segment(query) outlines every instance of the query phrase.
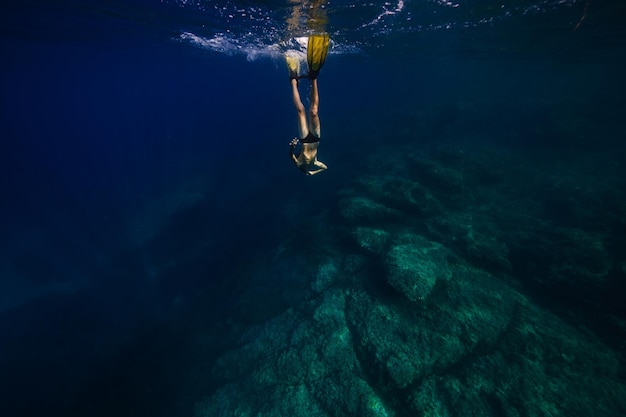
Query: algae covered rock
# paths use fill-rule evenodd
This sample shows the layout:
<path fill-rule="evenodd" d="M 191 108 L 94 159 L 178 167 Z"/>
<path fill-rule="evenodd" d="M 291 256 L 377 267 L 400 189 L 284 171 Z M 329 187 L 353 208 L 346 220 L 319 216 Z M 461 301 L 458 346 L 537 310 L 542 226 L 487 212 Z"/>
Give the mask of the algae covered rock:
<path fill-rule="evenodd" d="M 385 270 L 385 278 L 390 285 L 409 300 L 416 302 L 425 300 L 439 281 L 450 279 L 451 271 L 447 258 L 448 251 L 439 244 L 422 239 L 420 242 L 400 244 L 392 247 L 386 255 L 384 260 Z"/>
<path fill-rule="evenodd" d="M 451 167 L 439 163 L 434 161 L 414 156 L 410 158 L 410 166 L 413 173 L 418 179 L 430 189 L 445 193 L 458 194 L 462 193 L 465 185 L 465 181 L 462 173 Z"/>
<path fill-rule="evenodd" d="M 370 227 L 357 227 L 352 231 L 352 235 L 358 246 L 367 251 L 377 255 L 381 254 L 386 246 L 390 238 L 390 233 L 384 230 Z"/>
<path fill-rule="evenodd" d="M 570 326 L 550 313 L 535 306 L 526 298 L 490 274 L 462 263 L 450 264 L 451 278 L 424 303 L 398 302 L 360 288 L 328 289 L 260 326 L 251 329 L 238 347 L 222 356 L 214 370 L 216 389 L 195 406 L 196 417 L 262 416 L 267 417 L 402 416 L 407 415 L 442 416 L 504 415 L 508 416 L 541 415 L 559 416 L 588 415 L 607 417 L 622 415 L 625 408 L 626 389 L 619 375 L 620 359 L 592 336 Z"/>
<path fill-rule="evenodd" d="M 626 388 L 618 376 L 619 361 L 616 355 L 592 337 L 580 333 L 559 319 L 529 303 L 521 302 L 518 306 L 515 315 L 495 346 L 457 364 L 452 372 L 428 375 L 409 395 L 408 408 L 425 416 L 436 416 L 451 413 L 458 416 L 493 415 L 518 416 L 532 415 L 551 416 L 589 415 L 608 417 L 623 415 L 626 410 Z"/>
<path fill-rule="evenodd" d="M 431 236 L 475 265 L 490 271 L 511 271 L 512 267 L 509 257 L 509 249 L 506 243 L 502 241 L 501 233 L 492 221 L 483 215 L 468 212 L 466 213 L 449 213 L 444 216 L 439 216 L 428 219 L 425 223 L 428 231 Z"/>
<path fill-rule="evenodd" d="M 332 258 L 326 258 L 318 267 L 311 284 L 312 289 L 317 292 L 321 292 L 333 284 L 333 283 L 337 278 L 338 274 L 338 270 Z"/>
<path fill-rule="evenodd" d="M 363 371 L 353 348 L 352 335 L 345 318 L 345 294 L 338 290 L 329 290 L 310 303 L 300 306 L 299 312 L 290 309 L 248 335 L 241 347 L 226 354 L 219 361 L 213 372 L 220 375 L 228 374 L 225 383 L 212 394 L 196 404 L 195 417 L 263 416 L 272 417 L 286 416 L 297 417 L 328 417 L 337 415 L 335 410 L 340 410 L 345 415 L 356 415 L 370 417 L 391 416 L 383 402 L 369 383 L 362 377 Z M 238 369 L 236 374 L 229 373 L 228 369 Z"/>
<path fill-rule="evenodd" d="M 609 287 L 610 276 L 613 266 L 602 235 L 577 229 L 567 228 L 556 229 L 543 227 L 540 232 L 525 236 L 521 235 L 511 241 L 510 245 L 514 265 L 519 277 L 524 280 L 530 280 L 546 289 L 562 292 L 564 296 L 584 299 L 602 305 Z M 532 262 L 527 261 L 532 258 Z"/>
<path fill-rule="evenodd" d="M 540 288 L 576 289 L 577 295 L 602 288 L 610 274 L 615 282 L 626 276 L 626 265 L 612 254 L 623 246 L 621 236 L 612 243 L 603 233 L 546 225 L 527 193 L 518 201 L 503 193 L 500 172 L 506 164 L 472 163 L 472 155 L 455 153 L 432 162 L 415 157 L 405 158 L 398 169 L 374 175 L 364 175 L 339 194 L 338 210 L 343 222 L 333 229 L 346 232 L 334 247 L 332 233 L 324 234 L 324 255 L 315 257 L 302 275 L 311 279 L 306 296 L 276 317 L 249 331 L 238 346 L 221 356 L 213 370 L 212 391 L 196 406 L 196 417 L 252 416 L 257 417 L 422 416 L 429 417 L 520 416 L 580 416 L 609 417 L 626 415 L 626 389 L 620 356 L 570 315 L 567 322 L 513 288 L 515 275 L 531 281 Z"/>
<path fill-rule="evenodd" d="M 355 197 L 343 198 L 339 203 L 339 209 L 342 216 L 350 223 L 367 224 L 391 221 L 397 220 L 403 215 L 396 210 L 390 208 L 367 197 Z"/>
<path fill-rule="evenodd" d="M 418 182 L 410 179 L 394 176 L 382 176 L 378 177 L 366 176 L 356 182 L 356 187 L 376 201 L 384 205 L 408 214 L 423 216 L 429 216 L 442 211 L 442 205 L 432 193 L 425 187 Z"/>
<path fill-rule="evenodd" d="M 362 292 L 353 291 L 346 299 L 346 317 L 361 360 L 370 364 L 370 370 L 379 376 L 381 385 L 390 390 L 407 387 L 421 378 L 434 373 L 438 374 L 473 355 L 479 350 L 493 348 L 506 330 L 514 314 L 517 304 L 523 301 L 523 297 L 488 274 L 467 266 L 454 269 L 454 279 L 445 284 L 445 288 L 432 295 L 429 301 L 421 306 L 411 303 L 387 304 Z"/>

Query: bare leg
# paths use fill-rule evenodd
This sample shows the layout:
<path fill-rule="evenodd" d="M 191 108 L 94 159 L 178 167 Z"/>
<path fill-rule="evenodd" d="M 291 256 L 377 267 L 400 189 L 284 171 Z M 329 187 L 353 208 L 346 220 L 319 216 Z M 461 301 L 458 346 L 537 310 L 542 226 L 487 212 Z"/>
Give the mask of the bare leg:
<path fill-rule="evenodd" d="M 290 80 L 292 88 L 292 93 L 294 105 L 296 107 L 298 118 L 298 123 L 300 138 L 305 138 L 309 132 L 307 124 L 306 115 L 306 111 L 304 106 L 301 100 L 298 88 L 298 81 L 295 79 Z"/>
<path fill-rule="evenodd" d="M 313 79 L 311 85 L 311 93 L 310 118 L 310 126 L 313 133 L 319 138 L 321 133 L 319 115 L 318 117 L 319 100 L 319 96 L 317 83 L 317 79 Z"/>

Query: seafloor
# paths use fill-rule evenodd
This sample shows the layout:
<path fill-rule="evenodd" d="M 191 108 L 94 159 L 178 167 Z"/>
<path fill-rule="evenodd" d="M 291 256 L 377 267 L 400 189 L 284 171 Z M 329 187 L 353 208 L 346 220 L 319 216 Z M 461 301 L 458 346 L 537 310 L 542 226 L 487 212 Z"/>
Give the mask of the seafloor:
<path fill-rule="evenodd" d="M 227 318 L 223 326 L 238 339 L 210 365 L 211 371 L 197 377 L 209 391 L 195 406 L 195 416 L 292 416 L 626 416 L 626 389 L 624 370 L 626 323 L 623 299 L 626 276 L 626 168 L 617 162 L 625 156 L 573 149 L 569 152 L 499 146 L 469 139 L 460 143 L 434 144 L 426 149 L 392 147 L 375 149 L 362 164 L 360 175 L 338 192 L 333 206 L 309 219 L 305 233 L 301 228 L 242 274 L 236 309 L 241 315 Z M 212 341 L 198 335 L 193 350 L 199 352 Z"/>

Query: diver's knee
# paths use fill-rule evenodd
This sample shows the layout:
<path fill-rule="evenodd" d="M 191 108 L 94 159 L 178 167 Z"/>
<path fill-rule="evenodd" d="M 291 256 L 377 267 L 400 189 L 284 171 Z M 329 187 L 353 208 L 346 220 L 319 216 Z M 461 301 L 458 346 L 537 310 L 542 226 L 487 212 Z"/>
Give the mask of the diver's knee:
<path fill-rule="evenodd" d="M 297 113 L 300 115 L 304 115 L 306 114 L 306 110 L 303 104 L 297 104 L 295 105 Z"/>

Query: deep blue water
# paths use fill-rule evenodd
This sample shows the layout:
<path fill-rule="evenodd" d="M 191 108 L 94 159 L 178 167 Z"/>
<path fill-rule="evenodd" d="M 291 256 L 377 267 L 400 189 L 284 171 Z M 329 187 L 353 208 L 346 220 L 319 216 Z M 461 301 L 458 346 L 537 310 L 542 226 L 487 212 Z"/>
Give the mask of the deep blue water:
<path fill-rule="evenodd" d="M 62 415 L 114 415 L 143 416 L 190 415 L 193 404 L 214 389 L 208 374 L 216 357 L 238 337 L 228 320 L 254 321 L 254 314 L 240 311 L 248 276 L 260 270 L 281 244 L 298 233 L 315 234 L 305 220 L 336 206 L 337 193 L 361 174 L 361 162 L 383 145 L 424 149 L 438 143 L 461 143 L 463 148 L 499 146 L 534 155 L 525 165 L 572 164 L 572 173 L 606 175 L 607 193 L 619 225 L 623 209 L 625 115 L 626 9 L 620 2 L 519 0 L 500 2 L 458 1 L 458 8 L 438 1 L 331 3 L 325 7 L 333 48 L 319 79 L 323 136 L 320 158 L 331 168 L 313 179 L 302 176 L 287 160 L 287 143 L 297 132 L 282 54 L 287 39 L 307 33 L 306 29 L 288 29 L 286 21 L 294 5 L 277 0 L 260 2 L 106 1 L 15 1 L 3 8 L 0 23 L 0 183 L 3 197 L 0 212 L 0 404 L 5 416 Z M 624 295 L 622 241 L 612 246 L 623 273 L 609 281 L 618 295 Z M 290 303 L 284 300 L 249 309 L 269 316 Z M 205 352 L 198 352 L 193 341 L 201 328 L 212 341 Z M 620 339 L 613 325 L 594 328 L 605 340 Z M 272 289 L 290 284 L 285 278 L 268 274 L 264 281 Z M 610 313 L 625 319 L 619 296 L 612 294 Z M 605 164 L 585 166 L 589 154 Z M 589 314 L 590 327 L 602 321 Z"/>

